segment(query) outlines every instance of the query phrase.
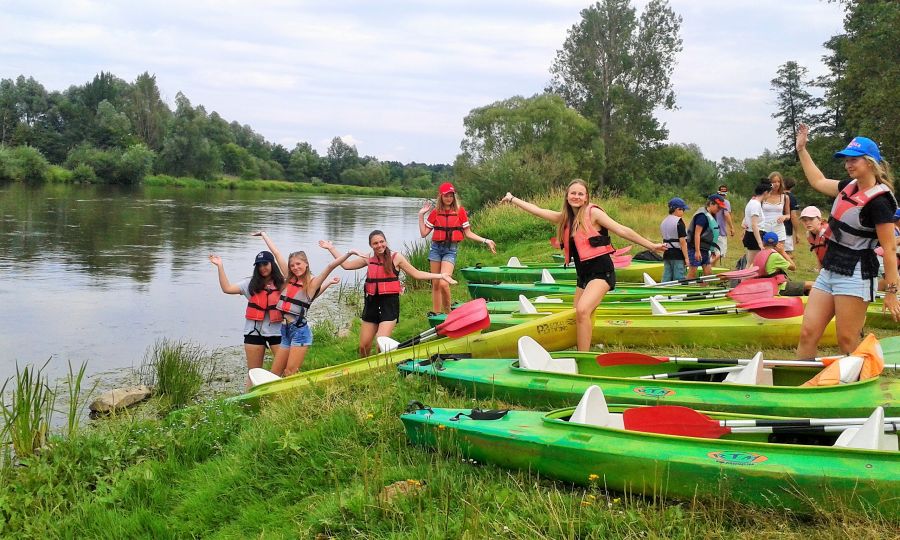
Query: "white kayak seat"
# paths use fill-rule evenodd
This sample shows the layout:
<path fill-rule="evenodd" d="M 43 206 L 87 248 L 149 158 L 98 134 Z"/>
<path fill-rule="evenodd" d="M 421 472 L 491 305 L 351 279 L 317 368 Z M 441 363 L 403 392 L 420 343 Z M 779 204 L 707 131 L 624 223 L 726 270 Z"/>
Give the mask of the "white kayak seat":
<path fill-rule="evenodd" d="M 773 371 L 769 368 L 764 368 L 764 365 L 762 352 L 758 352 L 749 363 L 743 366 L 739 370 L 730 372 L 722 382 L 726 383 L 766 386 L 773 386 Z"/>
<path fill-rule="evenodd" d="M 560 298 L 549 298 L 543 295 L 535 298 L 530 301 L 534 304 L 539 304 L 544 303 L 551 304 L 549 303 L 555 304 L 559 304 L 564 303 L 564 300 Z"/>
<path fill-rule="evenodd" d="M 528 298 L 523 295 L 519 295 L 519 314 L 537 314 L 538 310 L 537 309 L 532 302 L 528 300 Z"/>
<path fill-rule="evenodd" d="M 546 268 L 542 269 L 540 282 L 546 284 L 553 284 L 557 282 Z"/>
<path fill-rule="evenodd" d="M 646 273 L 647 272 L 643 273 L 643 281 L 644 285 L 651 286 L 655 285 L 658 283 L 650 276 Z"/>
<path fill-rule="evenodd" d="M 665 315 L 669 313 L 666 309 L 655 296 L 650 298 L 651 312 L 654 315 Z"/>
<path fill-rule="evenodd" d="M 519 259 L 515 256 L 513 256 L 508 259 L 506 266 L 508 267 L 515 268 L 525 268 L 526 266 L 521 263 Z"/>
<path fill-rule="evenodd" d="M 857 356 L 846 356 L 837 360 L 840 374 L 839 376 L 840 384 L 846 384 L 859 381 L 860 374 L 864 363 L 864 359 Z"/>
<path fill-rule="evenodd" d="M 603 427 L 610 427 L 624 429 L 623 418 L 621 414 L 614 414 L 609 412 L 605 397 L 600 387 L 593 384 L 586 390 L 568 422 Z"/>
<path fill-rule="evenodd" d="M 281 379 L 281 377 L 269 371 L 262 368 L 251 368 L 248 373 L 248 377 L 250 381 L 250 386 L 251 388 L 259 385 Z"/>
<path fill-rule="evenodd" d="M 376 339 L 376 344 L 380 352 L 387 352 L 396 349 L 399 344 L 399 342 L 393 339 L 388 336 L 378 336 Z"/>
<path fill-rule="evenodd" d="M 578 374 L 577 364 L 574 358 L 553 358 L 539 343 L 529 336 L 523 336 L 518 341 L 518 349 L 519 367 L 527 370 L 548 372 L 566 374 Z"/>
<path fill-rule="evenodd" d="M 833 446 L 838 447 L 864 449 L 890 451 L 900 451 L 897 434 L 884 433 L 884 411 L 883 407 L 877 407 L 863 425 L 846 429 L 842 432 Z"/>

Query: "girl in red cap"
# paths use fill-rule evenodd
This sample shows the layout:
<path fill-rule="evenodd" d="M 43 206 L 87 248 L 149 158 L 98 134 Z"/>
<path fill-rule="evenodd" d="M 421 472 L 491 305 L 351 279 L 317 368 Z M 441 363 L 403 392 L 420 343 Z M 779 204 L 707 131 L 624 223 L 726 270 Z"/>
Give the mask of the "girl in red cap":
<path fill-rule="evenodd" d="M 822 267 L 810 293 L 804 315 L 797 353 L 798 358 L 814 358 L 819 340 L 831 319 L 835 318 L 839 347 L 845 353 L 850 354 L 859 344 L 868 305 L 874 299 L 879 267 L 875 249 L 879 244 L 886 249 L 894 249 L 893 216 L 897 208 L 890 171 L 874 142 L 864 137 L 854 138 L 845 149 L 834 155 L 844 159 L 844 165 L 850 179 L 840 181 L 827 179 L 815 164 L 806 148 L 810 128 L 801 123 L 797 130 L 796 147 L 801 165 L 812 188 L 836 200 L 830 212 L 827 247 L 821 263 Z M 900 321 L 900 305 L 897 295 L 899 282 L 897 258 L 889 257 L 884 260 L 885 291 L 884 309 L 890 311 L 895 321 Z"/>
<path fill-rule="evenodd" d="M 466 238 L 479 242 L 488 246 L 492 253 L 497 253 L 494 241 L 475 234 L 471 229 L 466 212 L 459 200 L 452 183 L 446 182 L 439 186 L 439 194 L 436 207 L 432 209 L 430 201 L 426 201 L 418 213 L 420 234 L 423 238 L 432 232 L 432 240 L 429 253 L 430 269 L 432 273 L 451 275 L 455 267 L 458 244 Z M 449 313 L 451 300 L 449 283 L 443 279 L 433 279 L 432 284 L 432 312 L 437 313 Z"/>
<path fill-rule="evenodd" d="M 607 292 L 615 288 L 616 278 L 614 265 L 610 254 L 614 251 L 609 236 L 609 231 L 651 250 L 661 252 L 665 250 L 665 244 L 651 242 L 631 229 L 616 222 L 598 206 L 591 204 L 587 185 L 582 179 L 575 179 L 568 185 L 561 211 L 555 211 L 539 207 L 507 193 L 501 201 L 510 203 L 538 217 L 557 224 L 557 234 L 553 244 L 564 250 L 566 262 L 573 257 L 577 276 L 577 285 L 574 301 L 576 313 L 577 348 L 584 352 L 590 349 L 593 322 L 593 313 Z"/>
<path fill-rule="evenodd" d="M 369 258 L 354 259 L 341 264 L 342 268 L 349 270 L 367 268 L 367 275 L 364 287 L 365 299 L 361 317 L 362 321 L 359 338 L 359 357 L 367 357 L 373 352 L 372 343 L 377 336 L 390 336 L 399 319 L 400 309 L 399 297 L 402 291 L 399 275 L 400 269 L 413 279 L 442 280 L 452 285 L 457 283 L 449 274 L 440 274 L 423 272 L 414 267 L 402 253 L 390 251 L 383 231 L 375 230 L 369 234 L 369 243 L 373 253 Z M 340 254 L 330 241 L 320 239 L 319 246 L 329 251 L 335 259 L 341 258 Z"/>

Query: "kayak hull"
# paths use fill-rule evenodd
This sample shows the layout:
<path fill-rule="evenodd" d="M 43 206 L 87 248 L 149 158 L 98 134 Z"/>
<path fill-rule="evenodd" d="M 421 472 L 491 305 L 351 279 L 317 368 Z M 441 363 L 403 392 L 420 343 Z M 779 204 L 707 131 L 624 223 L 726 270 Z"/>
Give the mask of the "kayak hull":
<path fill-rule="evenodd" d="M 476 283 L 468 283 L 467 288 L 472 298 L 484 298 L 488 301 L 517 300 L 520 295 L 530 298 L 551 295 L 574 295 L 576 291 L 576 285 L 565 283 L 502 283 L 498 284 Z M 624 285 L 609 292 L 604 296 L 603 302 L 626 300 L 639 300 L 656 295 L 702 294 L 724 290 L 720 288 L 705 286 L 640 287 Z"/>
<path fill-rule="evenodd" d="M 560 264 L 554 265 L 550 264 L 542 265 L 521 267 L 497 266 L 468 267 L 459 270 L 468 283 L 531 283 L 541 279 L 542 272 L 546 270 L 555 280 L 576 280 L 576 274 L 574 266 L 564 267 Z M 663 262 L 655 262 L 633 261 L 627 266 L 615 268 L 617 281 L 642 283 L 645 273 L 655 280 L 660 282 L 663 272 Z M 712 272 L 717 273 L 728 271 L 728 268 L 714 268 Z"/>
<path fill-rule="evenodd" d="M 895 452 L 781 444 L 735 439 L 705 439 L 643 433 L 610 428 L 571 424 L 567 420 L 573 409 L 545 413 L 513 410 L 498 420 L 473 420 L 464 416 L 457 420 L 450 419 L 464 410 L 436 409 L 408 413 L 400 416 L 410 442 L 507 468 L 527 470 L 564 481 L 622 492 L 689 500 L 697 497 L 716 500 L 726 497 L 747 504 L 809 511 L 821 505 L 832 509 L 836 503 L 895 517 L 900 508 L 900 463 Z M 622 410 L 611 405 L 611 412 Z"/>
<path fill-rule="evenodd" d="M 887 416 L 900 416 L 900 378 L 880 377 L 850 384 L 822 387 L 804 387 L 798 386 L 813 377 L 820 368 L 784 367 L 773 368 L 775 386 L 741 385 L 705 381 L 672 379 L 650 380 L 637 378 L 644 375 L 719 367 L 723 364 L 674 363 L 598 366 L 595 354 L 564 351 L 551 354 L 558 358 L 576 358 L 578 374 L 551 373 L 520 368 L 517 360 L 503 359 L 467 358 L 432 363 L 409 359 L 398 366 L 401 373 L 414 373 L 433 377 L 443 386 L 480 398 L 490 398 L 536 407 L 553 407 L 574 405 L 591 385 L 600 386 L 608 402 L 638 405 L 676 405 L 699 409 L 740 413 L 800 417 L 867 417 L 877 405 L 884 407 Z M 900 361 L 900 354 L 896 353 L 887 362 Z"/>

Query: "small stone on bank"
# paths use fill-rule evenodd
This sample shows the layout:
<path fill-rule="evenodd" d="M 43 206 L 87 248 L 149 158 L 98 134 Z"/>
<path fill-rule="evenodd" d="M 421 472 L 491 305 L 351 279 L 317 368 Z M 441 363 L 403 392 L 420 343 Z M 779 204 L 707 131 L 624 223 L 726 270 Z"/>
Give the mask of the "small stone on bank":
<path fill-rule="evenodd" d="M 119 409 L 125 408 L 148 398 L 151 394 L 150 389 L 145 385 L 138 386 L 120 389 L 115 389 L 100 395 L 97 399 L 92 402 L 89 407 L 92 412 L 99 413 L 107 413 Z"/>

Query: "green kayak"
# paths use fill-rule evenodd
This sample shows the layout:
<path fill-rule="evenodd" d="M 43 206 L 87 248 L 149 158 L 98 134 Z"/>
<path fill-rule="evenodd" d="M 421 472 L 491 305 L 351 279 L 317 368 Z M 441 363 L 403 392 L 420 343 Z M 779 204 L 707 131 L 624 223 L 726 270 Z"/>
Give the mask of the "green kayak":
<path fill-rule="evenodd" d="M 552 358 L 572 358 L 577 366 L 576 373 L 562 373 L 522 368 L 517 359 L 464 358 L 436 360 L 408 360 L 398 365 L 400 372 L 433 376 L 441 385 L 483 398 L 488 397 L 536 407 L 573 405 L 589 386 L 599 385 L 609 402 L 639 405 L 679 405 L 694 408 L 752 414 L 807 417 L 821 416 L 836 417 L 865 417 L 877 406 L 882 406 L 888 416 L 900 416 L 900 379 L 886 376 L 848 384 L 822 387 L 800 387 L 802 383 L 810 379 L 821 367 L 772 366 L 773 386 L 708 382 L 712 378 L 724 378 L 724 374 L 703 376 L 706 380 L 681 380 L 674 378 L 659 380 L 640 379 L 641 376 L 727 366 L 725 363 L 662 362 L 657 364 L 598 365 L 596 353 L 562 352 L 550 353 Z M 881 340 L 886 363 L 900 363 L 900 336 Z"/>
<path fill-rule="evenodd" d="M 802 316 L 782 318 L 765 318 L 751 312 L 716 314 L 664 315 L 621 313 L 600 310 L 595 314 L 592 338 L 593 343 L 639 346 L 666 345 L 697 346 L 748 346 L 771 347 L 795 347 L 799 340 Z M 511 328 L 526 322 L 532 324 L 537 321 L 536 330 L 539 334 L 550 326 L 539 323 L 547 314 L 494 313 L 490 315 L 490 332 Z M 821 345 L 836 345 L 835 327 L 832 319 L 820 341 Z M 554 323 L 566 325 L 575 331 L 575 319 L 574 314 L 568 321 Z M 720 300 L 720 305 L 729 303 Z"/>
<path fill-rule="evenodd" d="M 575 266 L 564 267 L 560 264 L 539 264 L 534 266 L 487 266 L 462 268 L 460 271 L 465 279 L 470 283 L 530 283 L 540 280 L 544 270 L 548 271 L 555 280 L 576 280 Z M 661 281 L 663 272 L 663 262 L 632 261 L 626 266 L 616 266 L 615 270 L 617 281 L 642 283 L 645 273 L 655 280 Z M 713 272 L 718 273 L 728 271 L 728 268 L 713 268 Z"/>
<path fill-rule="evenodd" d="M 517 300 L 520 295 L 530 298 L 551 295 L 574 295 L 576 288 L 574 283 L 537 283 L 502 283 L 498 284 L 478 283 L 468 283 L 467 288 L 472 298 L 484 298 L 489 301 L 508 300 Z M 604 296 L 604 301 L 632 300 L 640 300 L 656 295 L 666 295 L 703 294 L 722 289 L 714 286 L 691 285 L 669 286 L 664 287 L 652 286 L 643 286 L 636 284 L 621 284 Z"/>
<path fill-rule="evenodd" d="M 513 411 L 482 415 L 490 419 L 471 419 L 483 417 L 472 410 L 429 408 L 409 412 L 400 416 L 410 442 L 502 467 L 532 471 L 555 479 L 623 492 L 690 500 L 696 497 L 720 501 L 724 496 L 748 504 L 808 511 L 817 508 L 834 508 L 836 503 L 865 511 L 875 511 L 894 519 L 900 510 L 900 459 L 897 451 L 770 443 L 765 435 L 732 433 L 717 439 L 658 434 L 570 422 L 576 409 L 564 409 L 551 412 Z M 620 425 L 627 406 L 609 405 L 609 424 Z M 708 413 L 714 420 L 735 419 L 741 416 Z M 819 441 L 830 443 L 834 438 L 822 436 Z"/>

